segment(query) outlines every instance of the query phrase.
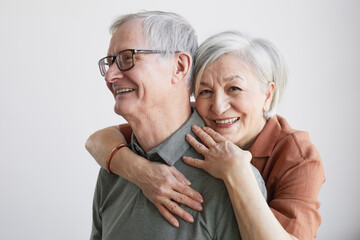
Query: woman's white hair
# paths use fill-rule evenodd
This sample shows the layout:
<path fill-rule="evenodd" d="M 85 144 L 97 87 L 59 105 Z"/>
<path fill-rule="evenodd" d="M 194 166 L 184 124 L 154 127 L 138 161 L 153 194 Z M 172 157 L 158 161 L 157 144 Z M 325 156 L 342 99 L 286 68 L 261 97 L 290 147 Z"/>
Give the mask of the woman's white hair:
<path fill-rule="evenodd" d="M 264 39 L 254 38 L 236 31 L 226 31 L 215 35 L 209 38 L 202 43 L 196 53 L 194 60 L 194 65 L 192 89 L 195 94 L 197 90 L 205 68 L 225 53 L 236 52 L 243 63 L 241 67 L 249 67 L 263 85 L 265 90 L 269 82 L 273 82 L 275 85 L 273 96 L 269 109 L 264 112 L 265 119 L 267 119 L 275 114 L 277 107 L 286 85 L 288 73 L 286 64 L 283 57 L 276 47 L 270 42 Z"/>
<path fill-rule="evenodd" d="M 119 27 L 130 20 L 137 19 L 143 21 L 145 42 L 148 48 L 152 50 L 162 50 L 167 52 L 163 56 L 169 56 L 177 52 L 186 52 L 193 58 L 198 47 L 198 43 L 197 36 L 194 29 L 192 27 L 183 17 L 175 13 L 158 11 L 146 11 L 142 12 L 130 14 L 121 16 L 114 21 L 110 28 L 110 33 L 114 34 Z M 191 84 L 190 80 L 192 75 L 191 71 L 187 80 L 189 84 Z"/>

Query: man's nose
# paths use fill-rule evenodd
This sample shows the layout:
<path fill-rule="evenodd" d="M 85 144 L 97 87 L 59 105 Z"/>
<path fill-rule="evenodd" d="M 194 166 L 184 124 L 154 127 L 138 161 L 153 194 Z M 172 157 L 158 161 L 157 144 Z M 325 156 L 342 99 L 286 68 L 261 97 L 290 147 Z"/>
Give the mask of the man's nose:
<path fill-rule="evenodd" d="M 105 74 L 105 78 L 106 82 L 111 83 L 113 83 L 117 81 L 122 78 L 124 77 L 123 73 L 118 67 L 115 62 L 109 67 L 109 68 Z"/>
<path fill-rule="evenodd" d="M 216 93 L 213 97 L 213 100 L 211 108 L 214 113 L 218 116 L 220 116 L 226 112 L 230 107 L 230 104 L 228 99 L 226 95 L 221 93 L 217 94 Z"/>

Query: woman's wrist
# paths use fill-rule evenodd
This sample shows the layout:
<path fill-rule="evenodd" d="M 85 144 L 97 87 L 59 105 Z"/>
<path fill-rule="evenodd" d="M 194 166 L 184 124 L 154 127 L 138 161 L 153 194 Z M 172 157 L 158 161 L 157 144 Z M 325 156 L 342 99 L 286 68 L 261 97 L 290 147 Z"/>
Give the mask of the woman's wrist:
<path fill-rule="evenodd" d="M 114 174 L 111 169 L 111 163 L 114 156 L 121 148 L 126 147 L 127 147 L 127 144 L 121 143 L 123 144 L 120 144 L 112 149 L 112 150 L 108 156 L 106 160 L 106 169 L 107 169 L 109 173 Z"/>
<path fill-rule="evenodd" d="M 246 163 L 242 162 L 241 164 L 240 162 L 234 165 L 233 165 L 231 169 L 224 176 L 222 180 L 223 180 L 226 186 L 230 186 L 237 187 L 241 184 L 246 182 L 253 177 L 253 173 L 250 162 Z"/>
<path fill-rule="evenodd" d="M 146 182 L 146 172 L 145 174 L 146 169 L 149 169 L 150 165 L 149 167 L 150 162 L 146 159 L 140 156 L 139 156 L 133 152 L 128 148 L 123 148 L 122 150 L 121 148 L 122 154 L 122 159 L 126 159 L 127 163 L 123 163 L 120 165 L 116 166 L 117 169 L 121 168 L 122 177 L 140 187 L 142 183 Z M 114 162 L 114 166 L 118 163 Z"/>

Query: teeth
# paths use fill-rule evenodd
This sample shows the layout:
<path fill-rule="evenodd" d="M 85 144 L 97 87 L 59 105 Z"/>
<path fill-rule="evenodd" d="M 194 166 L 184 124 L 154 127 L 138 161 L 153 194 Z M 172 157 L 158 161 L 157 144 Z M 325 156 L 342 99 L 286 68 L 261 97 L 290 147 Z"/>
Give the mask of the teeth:
<path fill-rule="evenodd" d="M 230 118 L 232 119 L 220 120 L 216 120 L 214 121 L 218 124 L 230 124 L 238 120 L 240 118 Z"/>
<path fill-rule="evenodd" d="M 116 94 L 124 93 L 127 92 L 131 92 L 135 90 L 133 89 L 118 89 L 120 90 L 116 90 Z"/>

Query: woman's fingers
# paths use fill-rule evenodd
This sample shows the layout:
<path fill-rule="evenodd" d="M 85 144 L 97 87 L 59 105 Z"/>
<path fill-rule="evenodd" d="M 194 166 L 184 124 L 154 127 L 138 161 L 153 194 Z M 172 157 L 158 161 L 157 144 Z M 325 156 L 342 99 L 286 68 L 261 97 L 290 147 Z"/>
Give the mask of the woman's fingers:
<path fill-rule="evenodd" d="M 207 147 L 206 147 L 201 143 L 196 140 L 192 135 L 188 134 L 186 134 L 186 139 L 189 143 L 196 151 L 202 155 L 205 155 L 207 153 L 208 149 Z"/>
<path fill-rule="evenodd" d="M 155 205 L 158 209 L 163 217 L 172 225 L 176 227 L 179 227 L 179 222 L 175 217 L 173 214 L 177 215 L 178 216 L 187 222 L 192 223 L 194 222 L 194 220 L 193 216 L 180 207 L 176 202 L 169 200 L 167 200 L 164 204 L 160 205 Z"/>
<path fill-rule="evenodd" d="M 184 195 L 184 199 L 186 196 L 192 199 L 193 200 L 197 201 L 197 203 L 203 203 L 203 198 L 200 193 L 196 191 L 190 187 L 188 186 L 191 184 L 189 180 L 181 173 L 174 167 L 172 166 L 170 169 L 171 172 L 178 181 L 178 182 L 175 183 L 176 185 L 174 189 L 175 190 L 179 193 L 183 195 Z M 179 201 L 175 198 L 174 200 L 191 208 L 195 210 L 199 210 L 199 207 L 195 207 L 194 204 L 186 204 L 190 201 L 182 202 L 184 201 Z M 199 211 L 203 210 L 200 204 L 197 204 L 200 205 L 201 210 Z"/>
<path fill-rule="evenodd" d="M 156 198 L 156 202 L 161 204 L 161 206 L 165 207 L 165 210 L 156 204 L 156 205 L 160 212 L 173 226 L 177 226 L 178 222 L 173 214 L 178 216 L 189 223 L 193 223 L 194 220 L 191 214 L 186 211 L 177 204 L 177 203 L 185 205 L 193 209 L 198 211 L 202 211 L 203 209 L 201 204 L 188 196 L 195 195 L 195 196 L 199 195 L 202 200 L 201 195 L 192 189 L 188 186 L 182 183 L 178 183 L 180 184 L 172 190 L 163 189 L 161 194 Z"/>
<path fill-rule="evenodd" d="M 194 167 L 201 168 L 199 169 L 204 169 L 205 171 L 204 167 L 205 169 L 206 162 L 203 160 L 197 159 L 190 157 L 188 157 L 184 156 L 183 158 L 184 162 Z"/>
<path fill-rule="evenodd" d="M 165 206 L 170 212 L 175 214 L 176 215 L 180 217 L 186 221 L 190 223 L 193 223 L 194 221 L 194 219 L 191 214 L 190 214 L 183 209 L 176 203 L 174 201 L 168 200 L 165 204 Z"/>
<path fill-rule="evenodd" d="M 154 184 L 143 185 L 142 189 L 145 195 L 158 209 L 163 217 L 175 227 L 179 227 L 179 222 L 173 215 L 177 215 L 186 221 L 192 223 L 194 218 L 190 214 L 177 204 L 183 204 L 197 211 L 202 211 L 202 205 L 203 199 L 200 194 L 189 186 L 190 182 L 187 178 L 174 167 L 156 163 L 154 170 L 149 176 L 153 176 L 150 180 L 145 182 Z"/>
<path fill-rule="evenodd" d="M 215 145 L 216 145 L 216 143 L 212 137 L 202 129 L 199 127 L 195 125 L 192 126 L 192 131 L 196 134 L 207 147 L 211 147 Z"/>
<path fill-rule="evenodd" d="M 218 143 L 224 141 L 228 140 L 227 139 L 217 132 L 212 129 L 208 127 L 203 127 L 202 129 L 216 142 Z"/>
<path fill-rule="evenodd" d="M 170 169 L 170 171 L 177 180 L 187 185 L 191 185 L 191 182 L 180 172 L 173 166 L 171 166 Z"/>
<path fill-rule="evenodd" d="M 197 211 L 201 211 L 203 210 L 202 205 L 198 202 L 182 193 L 176 192 L 175 191 L 171 193 L 171 197 L 170 198 L 178 203 L 185 205 Z M 180 214 L 179 216 L 183 218 Z M 184 220 L 186 220 L 185 218 Z"/>
<path fill-rule="evenodd" d="M 203 199 L 200 194 L 189 186 L 190 183 L 183 174 L 178 171 L 175 167 L 156 162 L 152 162 L 147 169 L 147 173 L 143 175 L 146 177 L 139 181 L 138 185 L 142 190 L 145 196 L 157 207 L 161 214 L 172 226 L 179 227 L 179 221 L 174 216 L 176 215 L 188 222 L 193 223 L 193 216 L 176 203 L 178 203 L 187 206 L 197 211 L 202 211 L 202 205 Z"/>
<path fill-rule="evenodd" d="M 201 211 L 202 209 L 201 203 L 203 203 L 203 198 L 200 193 L 199 193 L 190 187 L 183 184 L 179 184 L 173 189 L 176 190 L 172 192 L 175 194 L 172 194 L 171 198 L 177 202 L 185 205 L 195 210 Z"/>
<path fill-rule="evenodd" d="M 174 216 L 167 208 L 160 204 L 155 204 L 155 205 L 158 209 L 160 213 L 169 223 L 175 227 L 179 227 L 179 223 L 177 219 Z"/>

